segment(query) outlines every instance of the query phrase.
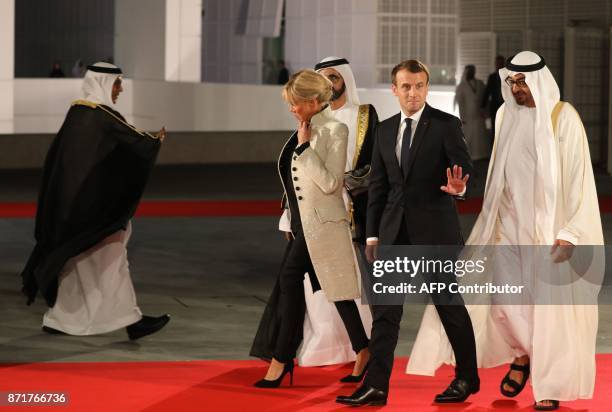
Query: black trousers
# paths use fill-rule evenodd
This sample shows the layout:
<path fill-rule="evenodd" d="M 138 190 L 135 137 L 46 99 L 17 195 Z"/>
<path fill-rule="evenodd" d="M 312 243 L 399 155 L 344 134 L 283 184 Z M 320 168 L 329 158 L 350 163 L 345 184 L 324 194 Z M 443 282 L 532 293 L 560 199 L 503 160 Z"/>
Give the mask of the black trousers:
<path fill-rule="evenodd" d="M 402 305 L 375 305 L 372 307 L 373 315 L 372 334 L 369 348 L 371 356 L 367 375 L 363 384 L 380 390 L 388 391 L 390 378 L 394 360 L 394 352 L 397 344 L 403 309 Z M 468 312 L 463 304 L 443 305 L 436 303 L 439 299 L 448 302 L 450 296 L 445 296 L 443 300 L 438 296 L 431 295 L 433 301 L 455 355 L 456 363 L 455 376 L 472 382 L 478 381 L 476 349 L 473 327 Z M 400 245 L 411 244 L 404 223 L 403 224 L 395 244 Z M 462 301 L 459 295 L 452 297 L 454 302 Z"/>
<path fill-rule="evenodd" d="M 303 282 L 305 273 L 308 272 L 311 276 L 315 274 L 314 268 L 308 252 L 303 232 L 300 230 L 294 233 L 294 237 L 287 246 L 286 256 L 282 264 L 279 276 L 280 294 L 278 313 L 280 314 L 280 327 L 274 351 L 274 358 L 280 362 L 285 363 L 292 361 L 295 357 L 297 352 L 296 337 L 301 335 L 305 314 L 305 303 Z M 357 306 L 354 300 L 334 302 L 336 307 L 348 333 L 353 350 L 357 353 L 361 350 L 368 347 L 369 341 L 362 323 Z"/>

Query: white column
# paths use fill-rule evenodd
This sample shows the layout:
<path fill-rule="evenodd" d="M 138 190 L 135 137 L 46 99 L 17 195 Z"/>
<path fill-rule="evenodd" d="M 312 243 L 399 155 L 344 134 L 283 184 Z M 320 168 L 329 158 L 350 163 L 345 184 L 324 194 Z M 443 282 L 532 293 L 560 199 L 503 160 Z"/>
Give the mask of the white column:
<path fill-rule="evenodd" d="M 200 82 L 201 78 L 202 23 L 202 0 L 166 0 L 166 22 L 165 43 L 166 47 L 165 58 L 166 63 L 165 72 L 165 80 L 172 81 Z"/>
<path fill-rule="evenodd" d="M 0 100 L 0 133 L 10 134 L 14 132 L 14 56 L 15 34 L 15 0 L 0 0 L 0 96 L 3 96 Z"/>
<path fill-rule="evenodd" d="M 607 165 L 607 172 L 612 175 L 612 80 L 609 83 L 609 93 L 608 118 L 608 134 L 607 138 L 608 142 Z M 612 45 L 611 43 L 610 48 L 609 73 L 609 79 L 612 79 Z M 610 29 L 610 38 L 612 38 L 612 26 Z"/>
<path fill-rule="evenodd" d="M 201 0 L 122 0 L 115 2 L 115 62 L 123 69 L 127 76 L 139 80 L 155 80 L 199 82 L 201 75 L 201 18 L 202 4 Z"/>

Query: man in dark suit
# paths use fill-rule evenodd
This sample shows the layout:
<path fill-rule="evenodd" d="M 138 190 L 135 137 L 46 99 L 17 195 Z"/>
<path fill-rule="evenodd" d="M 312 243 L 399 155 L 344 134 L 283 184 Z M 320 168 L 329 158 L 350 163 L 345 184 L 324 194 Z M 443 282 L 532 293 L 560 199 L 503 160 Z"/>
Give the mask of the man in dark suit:
<path fill-rule="evenodd" d="M 505 64 L 505 58 L 499 54 L 495 59 L 495 71 L 489 75 L 481 104 L 483 110 L 488 110 L 491 121 L 491 137 L 495 136 L 495 122 L 497 110 L 504 102 L 501 91 L 501 81 L 499 73 L 500 69 L 504 68 Z"/>
<path fill-rule="evenodd" d="M 463 241 L 454 199 L 463 196 L 472 166 L 459 119 L 426 104 L 429 82 L 429 72 L 423 64 L 416 60 L 407 60 L 397 65 L 392 72 L 392 89 L 401 106 L 400 113 L 380 123 L 377 128 L 372 160 L 367 217 L 367 237 L 366 256 L 371 263 L 377 258 L 377 244 L 388 245 L 462 245 Z M 353 406 L 386 404 L 390 377 L 403 309 L 402 305 L 374 305 L 372 337 L 370 344 L 371 357 L 368 372 L 363 384 L 350 396 L 339 396 L 337 402 Z M 474 333 L 469 315 L 464 305 L 435 305 L 457 359 L 456 377 L 443 393 L 436 395 L 435 401 L 441 403 L 462 402 L 471 394 L 479 390 Z M 431 295 L 434 303 L 440 303 L 439 297 Z"/>

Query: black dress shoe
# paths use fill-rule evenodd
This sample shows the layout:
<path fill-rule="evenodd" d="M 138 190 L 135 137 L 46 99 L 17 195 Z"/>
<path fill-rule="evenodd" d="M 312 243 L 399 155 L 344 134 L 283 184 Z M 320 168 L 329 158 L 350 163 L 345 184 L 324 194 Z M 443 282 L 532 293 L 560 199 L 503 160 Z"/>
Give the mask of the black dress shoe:
<path fill-rule="evenodd" d="M 551 403 L 548 405 L 544 405 L 536 403 L 534 403 L 534 408 L 535 410 L 544 411 L 554 411 L 559 409 L 559 405 L 560 405 L 559 401 L 555 400 L 547 400 Z M 546 402 L 547 401 L 542 401 L 542 402 Z"/>
<path fill-rule="evenodd" d="M 158 317 L 154 317 L 143 315 L 141 320 L 133 324 L 126 327 L 127 332 L 130 340 L 135 340 L 151 334 L 156 332 L 163 328 L 170 320 L 170 314 L 166 314 Z"/>
<path fill-rule="evenodd" d="M 471 383 L 463 379 L 455 378 L 444 392 L 435 396 L 435 403 L 457 403 L 464 402 L 470 395 L 478 392 L 480 388 L 479 382 Z"/>
<path fill-rule="evenodd" d="M 62 331 L 46 326 L 42 326 L 42 331 L 43 331 L 49 334 L 56 335 L 66 335 L 66 333 Z"/>
<path fill-rule="evenodd" d="M 336 402 L 342 404 L 352 406 L 363 406 L 367 405 L 372 406 L 384 406 L 387 402 L 387 394 L 385 391 L 379 390 L 370 386 L 360 386 L 351 396 L 339 396 L 336 398 Z"/>

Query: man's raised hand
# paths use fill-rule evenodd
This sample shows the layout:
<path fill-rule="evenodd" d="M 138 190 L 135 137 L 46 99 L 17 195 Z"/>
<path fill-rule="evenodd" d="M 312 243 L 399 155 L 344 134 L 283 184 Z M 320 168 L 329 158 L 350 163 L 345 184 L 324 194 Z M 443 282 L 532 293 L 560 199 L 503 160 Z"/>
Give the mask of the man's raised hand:
<path fill-rule="evenodd" d="M 467 182 L 469 178 L 469 173 L 462 177 L 462 167 L 454 165 L 451 174 L 451 169 L 447 167 L 447 185 L 439 187 L 441 190 L 451 195 L 459 195 L 465 190 Z"/>

